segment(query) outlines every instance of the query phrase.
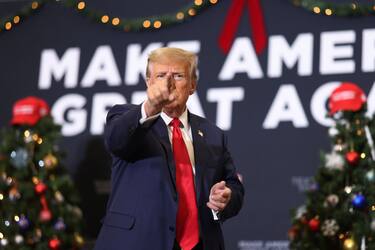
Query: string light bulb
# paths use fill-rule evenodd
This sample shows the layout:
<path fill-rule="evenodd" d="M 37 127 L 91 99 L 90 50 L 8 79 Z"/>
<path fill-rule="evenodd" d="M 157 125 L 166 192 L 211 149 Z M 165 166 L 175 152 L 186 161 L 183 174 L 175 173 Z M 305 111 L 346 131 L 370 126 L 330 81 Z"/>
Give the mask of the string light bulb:
<path fill-rule="evenodd" d="M 196 12 L 195 10 L 191 8 L 191 9 L 188 10 L 188 14 L 191 16 L 193 16 L 197 13 Z"/>
<path fill-rule="evenodd" d="M 161 25 L 161 21 L 155 21 L 153 25 L 155 27 L 153 28 L 159 29 L 160 28 L 162 24 Z"/>
<path fill-rule="evenodd" d="M 101 19 L 102 24 L 103 23 L 107 23 L 109 20 L 109 16 L 107 15 L 103 15 Z"/>
<path fill-rule="evenodd" d="M 116 26 L 120 23 L 120 19 L 117 17 L 115 18 L 113 18 L 112 21 L 112 25 Z"/>
<path fill-rule="evenodd" d="M 78 10 L 83 10 L 85 7 L 85 3 L 86 2 L 82 1 L 78 3 L 77 6 Z"/>
<path fill-rule="evenodd" d="M 39 3 L 35 1 L 33 3 L 32 1 L 31 8 L 35 10 L 36 9 L 39 7 Z"/>
<path fill-rule="evenodd" d="M 194 3 L 197 7 L 198 6 L 202 5 L 203 1 L 201 0 L 195 0 Z"/>
<path fill-rule="evenodd" d="M 5 27 L 6 30 L 10 30 L 12 27 L 12 26 L 11 22 L 6 22 Z"/>
<path fill-rule="evenodd" d="M 184 17 L 184 13 L 183 12 L 179 12 L 176 14 L 176 18 L 179 20 L 182 20 Z"/>
<path fill-rule="evenodd" d="M 219 1 L 217 0 L 210 0 L 211 5 L 212 4 L 215 4 Z"/>
<path fill-rule="evenodd" d="M 16 24 L 18 24 L 20 21 L 20 17 L 18 16 L 16 16 L 13 18 L 13 22 Z"/>
<path fill-rule="evenodd" d="M 314 13 L 319 14 L 321 11 L 321 9 L 317 6 L 316 5 L 313 9 Z"/>
<path fill-rule="evenodd" d="M 143 26 L 144 28 L 148 28 L 152 25 L 151 24 L 150 20 L 147 20 L 143 21 Z"/>
<path fill-rule="evenodd" d="M 329 16 L 333 14 L 331 13 L 333 13 L 331 9 L 326 9 L 325 12 L 326 15 Z"/>

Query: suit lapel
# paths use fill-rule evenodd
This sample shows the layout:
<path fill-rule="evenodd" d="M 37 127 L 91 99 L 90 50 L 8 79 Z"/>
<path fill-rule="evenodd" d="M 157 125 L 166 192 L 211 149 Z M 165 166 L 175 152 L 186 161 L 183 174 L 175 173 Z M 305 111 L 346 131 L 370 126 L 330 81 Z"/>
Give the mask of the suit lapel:
<path fill-rule="evenodd" d="M 190 111 L 189 114 L 189 121 L 191 126 L 191 130 L 193 139 L 194 152 L 195 166 L 195 179 L 196 191 L 196 195 L 198 206 L 204 203 L 204 201 L 200 199 L 201 191 L 202 191 L 204 167 L 206 166 L 206 159 L 203 157 L 207 154 L 204 153 L 206 149 L 206 143 L 204 137 L 204 132 L 195 116 L 190 114 Z"/>
<path fill-rule="evenodd" d="M 175 165 L 173 155 L 169 138 L 168 133 L 168 129 L 165 123 L 161 117 L 159 116 L 152 127 L 153 130 L 156 135 L 157 138 L 162 145 L 163 148 L 165 152 L 168 164 L 168 168 L 172 185 L 172 189 L 173 193 L 176 197 L 177 193 L 176 188 L 176 182 Z"/>

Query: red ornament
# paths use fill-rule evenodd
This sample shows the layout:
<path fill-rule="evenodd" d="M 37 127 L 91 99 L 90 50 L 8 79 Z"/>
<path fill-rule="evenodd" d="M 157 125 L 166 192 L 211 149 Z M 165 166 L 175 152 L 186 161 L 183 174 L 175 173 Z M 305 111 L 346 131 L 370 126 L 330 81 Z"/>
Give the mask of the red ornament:
<path fill-rule="evenodd" d="M 43 183 L 41 182 L 35 185 L 35 192 L 39 195 L 43 194 L 47 189 L 47 186 Z"/>
<path fill-rule="evenodd" d="M 53 250 L 57 250 L 60 249 L 61 242 L 60 241 L 58 238 L 53 238 L 55 239 L 51 239 L 48 244 L 49 248 Z"/>
<path fill-rule="evenodd" d="M 50 210 L 48 209 L 44 209 L 40 212 L 39 216 L 39 220 L 42 222 L 49 222 L 51 220 L 52 216 L 52 214 Z"/>
<path fill-rule="evenodd" d="M 319 230 L 320 223 L 319 219 L 315 218 L 314 218 L 310 220 L 308 224 L 310 229 L 310 230 L 315 232 Z"/>
<path fill-rule="evenodd" d="M 345 156 L 348 163 L 353 166 L 357 165 L 359 161 L 360 157 L 358 153 L 354 151 L 349 151 L 351 152 L 347 152 Z"/>
<path fill-rule="evenodd" d="M 292 226 L 288 231 L 288 236 L 289 240 L 293 241 L 293 239 L 294 241 L 296 237 L 298 232 L 298 228 L 296 226 Z"/>

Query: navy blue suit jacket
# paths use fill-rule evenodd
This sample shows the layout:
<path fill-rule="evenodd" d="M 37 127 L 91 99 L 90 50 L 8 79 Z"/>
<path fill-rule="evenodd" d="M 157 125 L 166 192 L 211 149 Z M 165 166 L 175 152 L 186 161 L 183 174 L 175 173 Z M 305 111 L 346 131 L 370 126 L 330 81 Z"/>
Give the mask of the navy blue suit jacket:
<path fill-rule="evenodd" d="M 112 190 L 107 206 L 107 212 L 94 250 L 172 250 L 175 238 L 176 218 L 178 199 L 175 181 L 175 163 L 166 125 L 160 116 L 141 125 L 139 121 L 141 117 L 141 105 L 115 105 L 108 113 L 105 134 L 105 143 L 113 158 L 112 173 Z M 200 235 L 205 250 L 224 250 L 224 243 L 221 228 L 222 221 L 237 214 L 242 206 L 244 191 L 243 187 L 239 180 L 228 149 L 226 138 L 221 130 L 204 118 L 189 113 L 188 117 L 192 132 L 195 162 L 195 179 L 197 203 L 199 214 Z M 214 184 L 223 180 L 227 181 L 226 185 L 232 190 L 231 200 L 223 211 L 219 214 L 220 220 L 216 222 L 213 218 L 212 211 L 206 206 L 211 188 Z"/>

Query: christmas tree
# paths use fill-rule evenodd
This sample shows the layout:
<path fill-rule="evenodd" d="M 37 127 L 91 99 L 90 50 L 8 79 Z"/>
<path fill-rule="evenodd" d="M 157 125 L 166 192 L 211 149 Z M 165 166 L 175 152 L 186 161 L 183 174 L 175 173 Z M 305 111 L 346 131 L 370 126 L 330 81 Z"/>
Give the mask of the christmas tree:
<path fill-rule="evenodd" d="M 77 205 L 79 200 L 71 178 L 61 164 L 61 154 L 56 143 L 60 135 L 60 127 L 55 124 L 49 113 L 49 107 L 43 100 L 33 97 L 27 97 L 16 102 L 13 108 L 12 126 L 3 129 L 0 134 L 0 249 L 9 250 L 16 250 L 80 249 L 83 245 L 83 239 L 80 232 L 81 228 L 82 213 Z"/>
<path fill-rule="evenodd" d="M 375 152 L 373 139 L 375 132 L 375 119 L 366 116 L 366 98 L 363 92 L 357 85 L 350 83 L 344 83 L 333 91 L 329 100 L 330 115 L 335 123 L 329 130 L 329 135 L 332 140 L 332 147 L 331 152 L 322 155 L 321 164 L 315 176 L 311 189 L 307 191 L 305 204 L 294 210 L 292 214 L 292 225 L 288 233 L 290 244 L 290 249 L 329 250 L 354 250 L 375 249 Z"/>

